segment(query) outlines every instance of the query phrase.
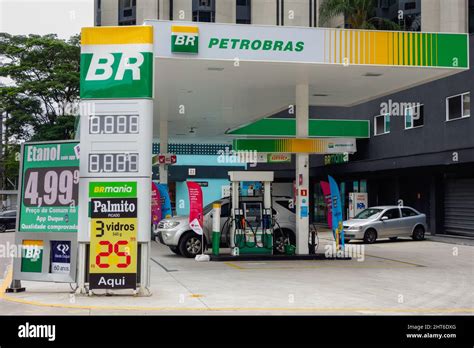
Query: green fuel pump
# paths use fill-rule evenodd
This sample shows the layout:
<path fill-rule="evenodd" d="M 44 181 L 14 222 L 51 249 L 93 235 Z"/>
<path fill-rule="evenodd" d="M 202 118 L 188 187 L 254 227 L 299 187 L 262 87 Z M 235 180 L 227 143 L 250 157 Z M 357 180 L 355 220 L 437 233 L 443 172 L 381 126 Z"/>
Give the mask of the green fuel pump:
<path fill-rule="evenodd" d="M 273 224 L 271 192 L 271 184 L 273 181 L 273 172 L 236 172 L 229 172 L 231 184 L 232 221 L 230 229 L 230 244 L 233 255 L 248 254 L 273 254 Z M 241 192 L 243 182 L 261 182 L 263 187 L 262 190 L 261 200 L 240 202 Z"/>

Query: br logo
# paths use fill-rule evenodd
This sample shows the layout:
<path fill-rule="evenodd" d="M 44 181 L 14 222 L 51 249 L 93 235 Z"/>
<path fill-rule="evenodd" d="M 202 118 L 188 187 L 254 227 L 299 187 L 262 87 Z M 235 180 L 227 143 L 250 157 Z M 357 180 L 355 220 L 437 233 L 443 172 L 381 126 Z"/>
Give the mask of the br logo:
<path fill-rule="evenodd" d="M 112 79 L 118 81 L 124 80 L 125 71 L 130 71 L 132 80 L 140 80 L 141 77 L 140 72 L 140 68 L 144 62 L 144 57 L 142 53 L 136 52 L 138 53 L 124 53 L 116 55 L 109 53 L 97 53 L 93 54 L 85 80 L 88 81 L 99 81 Z M 118 59 L 118 65 L 116 62 Z"/>
<path fill-rule="evenodd" d="M 172 25 L 172 30 L 171 51 L 174 53 L 186 53 L 197 54 L 199 47 L 199 28 L 191 26 L 176 26 Z"/>

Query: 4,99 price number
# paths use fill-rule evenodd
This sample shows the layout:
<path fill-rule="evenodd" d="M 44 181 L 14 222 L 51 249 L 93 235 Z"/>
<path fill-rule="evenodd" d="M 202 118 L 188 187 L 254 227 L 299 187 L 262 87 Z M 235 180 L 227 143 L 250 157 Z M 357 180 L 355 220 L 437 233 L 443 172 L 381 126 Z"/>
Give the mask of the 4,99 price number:
<path fill-rule="evenodd" d="M 69 206 L 77 203 L 78 195 L 79 171 L 76 166 L 72 168 L 42 168 L 28 169 L 25 174 L 25 186 L 23 197 L 23 204 L 26 206 L 33 206 L 37 207 L 44 206 Z"/>

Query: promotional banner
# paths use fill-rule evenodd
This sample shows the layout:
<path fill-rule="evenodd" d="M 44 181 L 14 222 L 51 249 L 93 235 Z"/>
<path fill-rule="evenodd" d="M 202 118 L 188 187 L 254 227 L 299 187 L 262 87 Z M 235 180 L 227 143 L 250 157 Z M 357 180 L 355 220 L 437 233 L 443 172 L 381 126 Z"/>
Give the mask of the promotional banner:
<path fill-rule="evenodd" d="M 53 143 L 26 143 L 23 148 L 21 197 L 20 202 L 20 210 L 18 232 L 77 232 L 78 212 L 77 206 L 78 202 L 79 160 L 75 148 L 78 144 L 77 142 Z"/>
<path fill-rule="evenodd" d="M 171 202 L 169 194 L 168 187 L 166 184 L 158 184 L 157 186 L 159 191 L 161 202 L 161 214 L 162 218 L 170 218 L 172 215 L 172 211 Z"/>
<path fill-rule="evenodd" d="M 330 187 L 331 197 L 332 219 L 332 227 L 333 233 L 336 243 L 338 250 L 340 247 L 344 248 L 344 241 L 343 220 L 341 199 L 340 192 L 337 184 L 335 180 L 330 176 L 328 176 Z"/>
<path fill-rule="evenodd" d="M 161 204 L 161 199 L 159 190 L 156 184 L 152 182 L 151 184 L 152 186 L 152 190 L 151 209 L 152 225 L 154 226 L 158 225 L 159 221 L 162 219 Z"/>
<path fill-rule="evenodd" d="M 188 181 L 187 184 L 190 206 L 189 220 L 189 224 L 192 230 L 198 234 L 203 235 L 202 225 L 203 227 L 203 203 L 202 190 L 199 184 L 192 182 Z"/>
<path fill-rule="evenodd" d="M 137 284 L 137 182 L 90 182 L 89 187 L 91 226 L 90 257 L 89 266 L 89 289 L 135 289 Z"/>
<path fill-rule="evenodd" d="M 332 230 L 332 212 L 331 195 L 330 186 L 328 182 L 322 181 L 320 183 L 327 209 L 327 218 L 328 225 Z"/>

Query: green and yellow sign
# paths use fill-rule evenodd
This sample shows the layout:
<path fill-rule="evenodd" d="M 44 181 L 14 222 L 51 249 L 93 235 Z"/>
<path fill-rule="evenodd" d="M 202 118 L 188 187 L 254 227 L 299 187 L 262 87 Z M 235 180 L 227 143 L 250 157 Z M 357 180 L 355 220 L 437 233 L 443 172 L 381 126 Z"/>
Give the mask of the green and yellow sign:
<path fill-rule="evenodd" d="M 173 25 L 171 29 L 172 30 L 171 43 L 171 51 L 174 53 L 184 53 L 197 54 L 199 51 L 199 28 L 195 26 L 181 26 Z"/>
<path fill-rule="evenodd" d="M 352 153 L 356 152 L 356 142 L 354 138 L 329 138 L 321 139 L 299 138 L 286 138 L 284 139 L 235 139 L 233 142 L 233 149 L 236 151 L 252 151 L 263 152 L 286 153 L 302 153 L 321 154 Z"/>
<path fill-rule="evenodd" d="M 22 244 L 21 272 L 36 273 L 42 273 L 43 249 L 44 244 L 42 240 L 24 240 Z"/>
<path fill-rule="evenodd" d="M 106 197 L 110 198 L 123 197 L 137 197 L 137 182 L 105 182 L 89 182 L 89 197 L 94 198 L 102 198 Z"/>
<path fill-rule="evenodd" d="M 81 65 L 80 98 L 85 99 L 145 98 L 152 98 L 153 90 L 153 28 L 149 26 L 139 26 L 135 27 L 105 27 L 83 28 L 81 36 Z"/>

